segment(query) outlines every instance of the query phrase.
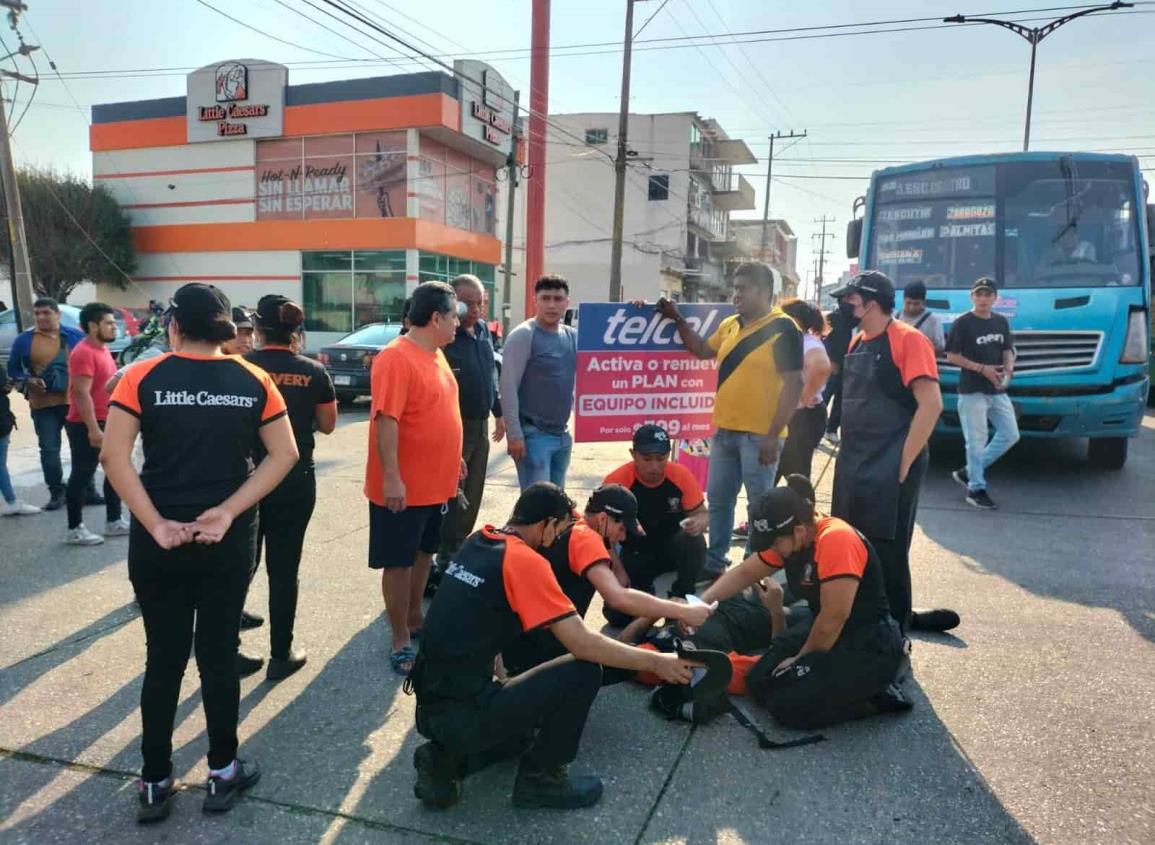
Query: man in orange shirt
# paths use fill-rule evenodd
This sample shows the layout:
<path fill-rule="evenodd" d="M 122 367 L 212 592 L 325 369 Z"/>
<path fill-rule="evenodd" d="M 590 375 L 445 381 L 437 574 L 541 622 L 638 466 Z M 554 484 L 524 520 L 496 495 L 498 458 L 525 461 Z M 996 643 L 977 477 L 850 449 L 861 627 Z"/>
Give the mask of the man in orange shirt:
<path fill-rule="evenodd" d="M 465 471 L 461 457 L 463 434 L 456 380 L 440 348 L 453 341 L 457 323 L 457 302 L 453 289 L 443 282 L 425 282 L 414 290 L 409 313 L 410 331 L 394 340 L 375 358 L 371 373 L 371 400 L 369 442 L 364 493 L 370 501 L 369 567 L 382 570 L 382 592 L 392 635 L 390 663 L 396 673 L 407 676 L 417 656 L 410 639 L 422 629 L 422 598 L 432 559 L 439 546 L 442 519 Z"/>

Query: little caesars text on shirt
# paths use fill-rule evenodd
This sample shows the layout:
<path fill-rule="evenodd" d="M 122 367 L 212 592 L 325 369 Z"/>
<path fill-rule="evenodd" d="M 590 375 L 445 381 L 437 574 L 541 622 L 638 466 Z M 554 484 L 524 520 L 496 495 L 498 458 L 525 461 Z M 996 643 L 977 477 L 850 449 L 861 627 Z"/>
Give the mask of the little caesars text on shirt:
<path fill-rule="evenodd" d="M 222 406 L 246 408 L 253 408 L 258 401 L 257 397 L 233 394 L 216 394 L 203 390 L 195 392 L 184 390 L 153 390 L 154 396 L 154 406 Z"/>

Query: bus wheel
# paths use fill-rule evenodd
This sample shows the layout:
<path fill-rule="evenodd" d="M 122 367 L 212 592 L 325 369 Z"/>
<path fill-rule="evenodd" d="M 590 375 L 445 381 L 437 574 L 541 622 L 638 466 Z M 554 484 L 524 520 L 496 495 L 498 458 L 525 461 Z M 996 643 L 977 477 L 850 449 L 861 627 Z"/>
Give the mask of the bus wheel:
<path fill-rule="evenodd" d="M 1095 468 L 1103 470 L 1119 470 L 1126 464 L 1129 438 L 1117 437 L 1110 438 L 1090 438 L 1088 455 L 1089 463 Z"/>

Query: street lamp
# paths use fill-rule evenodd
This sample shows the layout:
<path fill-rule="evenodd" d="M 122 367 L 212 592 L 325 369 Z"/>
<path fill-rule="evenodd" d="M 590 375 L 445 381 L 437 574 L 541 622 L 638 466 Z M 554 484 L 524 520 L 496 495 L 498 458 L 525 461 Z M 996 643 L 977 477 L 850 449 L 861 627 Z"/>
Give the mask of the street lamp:
<path fill-rule="evenodd" d="M 961 14 L 943 19 L 946 23 L 992 24 L 1008 29 L 1027 40 L 1031 45 L 1031 55 L 1023 151 L 1029 150 L 1030 129 L 1037 46 L 1046 37 L 1060 27 L 1073 20 L 1093 13 L 1134 7 L 1134 3 L 1116 1 L 1109 5 L 1099 6 L 1082 10 L 1057 19 L 1041 27 L 1031 28 L 1010 21 L 987 18 L 965 16 Z"/>

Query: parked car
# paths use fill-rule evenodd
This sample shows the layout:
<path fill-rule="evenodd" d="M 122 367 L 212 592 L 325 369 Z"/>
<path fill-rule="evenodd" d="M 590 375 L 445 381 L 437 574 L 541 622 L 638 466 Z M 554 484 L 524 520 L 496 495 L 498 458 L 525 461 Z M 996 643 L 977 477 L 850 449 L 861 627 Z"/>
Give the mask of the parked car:
<path fill-rule="evenodd" d="M 120 306 L 114 306 L 117 315 L 118 323 L 123 319 L 124 325 L 124 333 L 127 337 L 132 338 L 139 334 L 141 327 L 141 317 L 135 312 L 143 311 L 145 316 L 147 316 L 147 309 L 136 309 Z"/>
<path fill-rule="evenodd" d="M 400 323 L 373 323 L 365 326 L 347 335 L 332 345 L 323 347 L 316 358 L 329 372 L 333 380 L 338 399 L 342 403 L 350 403 L 360 396 L 367 396 L 370 392 L 370 374 L 373 358 L 387 344 L 400 335 L 402 327 Z"/>
<path fill-rule="evenodd" d="M 0 366 L 6 366 L 11 348 L 17 335 L 16 313 L 13 308 L 0 313 Z M 130 340 L 123 315 L 118 310 L 115 316 L 118 331 L 117 338 L 113 343 L 109 344 L 109 349 L 115 358 L 129 344 Z M 80 308 L 66 304 L 60 304 L 61 324 L 72 327 L 79 327 L 79 318 Z"/>

